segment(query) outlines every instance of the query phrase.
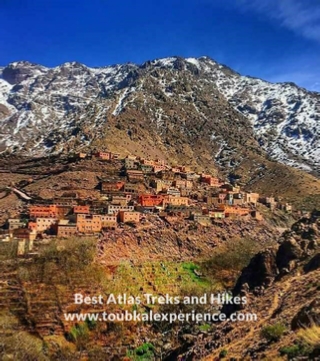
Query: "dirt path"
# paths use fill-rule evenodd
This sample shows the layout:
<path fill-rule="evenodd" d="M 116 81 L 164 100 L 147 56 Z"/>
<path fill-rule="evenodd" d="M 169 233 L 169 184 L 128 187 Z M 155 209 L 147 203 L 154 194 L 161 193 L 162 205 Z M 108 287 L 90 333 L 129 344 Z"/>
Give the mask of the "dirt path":
<path fill-rule="evenodd" d="M 254 323 L 244 337 L 240 337 L 237 341 L 229 344 L 228 346 L 224 345 L 219 348 L 215 350 L 213 354 L 203 359 L 203 360 L 208 361 L 212 361 L 216 360 L 219 354 L 223 349 L 228 348 L 228 357 L 239 357 L 239 356 L 244 348 L 244 345 L 248 340 L 251 341 L 256 333 L 260 330 L 260 328 L 270 320 L 274 314 L 274 313 L 281 305 L 282 298 L 286 293 L 290 287 L 290 286 L 296 277 L 285 282 L 281 285 L 281 289 L 278 289 L 274 296 L 269 309 L 267 316 L 260 319 L 259 322 Z M 236 348 L 241 345 L 241 350 Z"/>

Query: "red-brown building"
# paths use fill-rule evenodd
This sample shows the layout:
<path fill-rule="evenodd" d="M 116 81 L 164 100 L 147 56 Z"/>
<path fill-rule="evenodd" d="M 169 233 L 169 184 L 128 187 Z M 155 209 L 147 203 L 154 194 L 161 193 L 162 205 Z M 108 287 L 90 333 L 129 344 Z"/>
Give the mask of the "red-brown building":
<path fill-rule="evenodd" d="M 219 206 L 219 209 L 224 210 L 225 214 L 226 217 L 239 216 L 244 216 L 249 214 L 250 213 L 250 209 L 249 208 L 245 208 L 234 206 L 222 205 L 224 206 Z"/>
<path fill-rule="evenodd" d="M 33 230 L 37 230 L 37 223 L 32 221 L 29 221 L 28 224 L 28 229 Z"/>
<path fill-rule="evenodd" d="M 78 205 L 73 208 L 74 214 L 89 214 L 90 212 L 90 207 L 87 205 L 82 205 L 84 206 Z"/>
<path fill-rule="evenodd" d="M 146 207 L 150 207 L 161 206 L 163 202 L 164 197 L 165 196 L 161 195 L 144 194 L 139 196 L 139 202 L 142 206 Z"/>
<path fill-rule="evenodd" d="M 57 209 L 57 205 L 38 205 L 34 206 L 29 206 L 29 213 L 30 217 L 34 218 L 41 217 L 47 217 L 49 218 L 56 217 L 58 212 Z"/>
<path fill-rule="evenodd" d="M 208 185 L 213 187 L 217 187 L 221 186 L 221 182 L 220 182 L 219 178 L 211 176 L 211 175 L 202 174 L 201 178 L 201 182 L 208 184 Z"/>
<path fill-rule="evenodd" d="M 112 153 L 110 152 L 105 152 L 99 151 L 93 154 L 93 155 L 99 159 L 104 160 L 111 160 L 112 158 Z"/>
<path fill-rule="evenodd" d="M 43 205 L 29 206 L 29 214 L 31 218 L 35 218 L 39 217 L 44 218 L 57 218 L 61 219 L 62 218 L 69 213 L 72 208 L 70 206 L 60 205 L 52 204 L 54 205 Z"/>

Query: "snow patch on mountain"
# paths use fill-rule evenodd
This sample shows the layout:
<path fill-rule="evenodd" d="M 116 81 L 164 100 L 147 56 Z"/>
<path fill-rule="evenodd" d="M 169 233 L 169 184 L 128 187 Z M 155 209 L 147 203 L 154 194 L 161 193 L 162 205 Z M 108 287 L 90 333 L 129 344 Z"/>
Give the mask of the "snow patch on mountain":
<path fill-rule="evenodd" d="M 86 122 L 86 114 L 91 116 L 93 128 L 98 127 L 106 121 L 106 113 L 117 117 L 127 107 L 135 103 L 136 99 L 134 93 L 138 93 L 146 81 L 152 80 L 158 83 L 163 95 L 180 103 L 182 107 L 191 102 L 197 112 L 205 121 L 208 117 L 199 109 L 198 103 L 193 97 L 193 90 L 200 89 L 205 85 L 212 88 L 208 96 L 217 97 L 217 90 L 235 109 L 249 120 L 259 143 L 269 156 L 286 164 L 310 171 L 320 171 L 320 94 L 298 87 L 292 83 L 273 84 L 259 79 L 241 75 L 207 57 L 191 58 L 168 57 L 147 62 L 140 66 L 131 63 L 125 64 L 91 68 L 77 62 L 69 62 L 53 68 L 48 68 L 40 65 L 22 61 L 12 63 L 0 70 L 0 151 L 7 149 L 11 150 L 26 149 L 31 152 L 52 149 L 56 152 L 61 147 L 57 142 L 64 142 L 68 134 L 78 133 L 78 122 Z M 143 107 L 150 108 L 150 114 L 154 116 L 155 124 L 160 127 L 167 115 L 161 110 L 157 111 L 148 105 L 149 97 L 155 99 L 160 94 L 143 94 Z M 180 89 L 177 80 L 177 72 L 189 72 L 193 82 Z M 58 134 L 55 142 L 50 141 L 51 134 Z M 104 99 L 109 99 L 102 107 L 97 105 Z M 85 143 L 90 141 L 85 137 Z"/>

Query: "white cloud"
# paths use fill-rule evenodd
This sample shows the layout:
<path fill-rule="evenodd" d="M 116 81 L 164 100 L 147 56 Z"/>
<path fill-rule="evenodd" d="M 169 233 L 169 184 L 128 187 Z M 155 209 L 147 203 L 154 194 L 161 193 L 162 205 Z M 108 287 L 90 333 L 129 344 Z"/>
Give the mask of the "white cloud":
<path fill-rule="evenodd" d="M 238 0 L 237 5 L 244 10 L 252 10 L 264 14 L 270 18 L 275 19 L 283 26 L 294 31 L 298 34 L 310 39 L 320 42 L 320 2 L 311 0 Z"/>

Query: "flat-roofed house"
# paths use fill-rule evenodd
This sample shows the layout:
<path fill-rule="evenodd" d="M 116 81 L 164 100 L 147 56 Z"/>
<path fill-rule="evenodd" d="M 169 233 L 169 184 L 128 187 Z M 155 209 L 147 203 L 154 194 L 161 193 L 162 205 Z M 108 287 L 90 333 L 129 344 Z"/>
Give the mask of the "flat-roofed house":
<path fill-rule="evenodd" d="M 21 219 L 17 218 L 12 218 L 8 219 L 9 230 L 11 230 L 25 227 L 25 224 Z"/>
<path fill-rule="evenodd" d="M 144 173 L 140 170 L 127 170 L 127 175 L 129 182 L 143 181 L 144 179 Z"/>
<path fill-rule="evenodd" d="M 67 224 L 58 224 L 57 229 L 57 236 L 62 238 L 71 237 L 77 234 L 78 230 L 77 229 L 77 225 L 73 223 L 69 223 Z"/>
<path fill-rule="evenodd" d="M 121 210 L 119 213 L 119 218 L 120 222 L 126 223 L 127 222 L 139 223 L 140 221 L 140 214 L 139 212 L 131 211 L 127 211 Z"/>
<path fill-rule="evenodd" d="M 116 228 L 117 226 L 117 215 L 101 215 L 101 224 L 102 228 Z"/>
<path fill-rule="evenodd" d="M 141 194 L 139 197 L 139 204 L 140 204 L 144 207 L 152 207 L 161 206 L 163 202 L 164 198 L 164 196 L 159 194 L 155 195 L 151 194 Z"/>
<path fill-rule="evenodd" d="M 80 233 L 96 233 L 100 232 L 102 227 L 100 215 L 96 215 L 78 214 L 76 219 L 77 229 Z"/>
<path fill-rule="evenodd" d="M 38 217 L 36 218 L 37 232 L 43 232 L 50 229 L 50 228 L 58 222 L 58 219 L 56 218 L 50 217 Z"/>
<path fill-rule="evenodd" d="M 120 210 L 121 211 L 132 211 L 134 210 L 134 206 L 123 205 L 117 204 L 119 205 L 114 204 L 111 204 L 107 205 L 107 214 L 110 215 L 118 214 Z"/>
<path fill-rule="evenodd" d="M 163 206 L 169 205 L 178 206 L 188 206 L 189 204 L 189 198 L 185 197 L 180 197 L 169 195 L 165 197 L 163 202 Z"/>

